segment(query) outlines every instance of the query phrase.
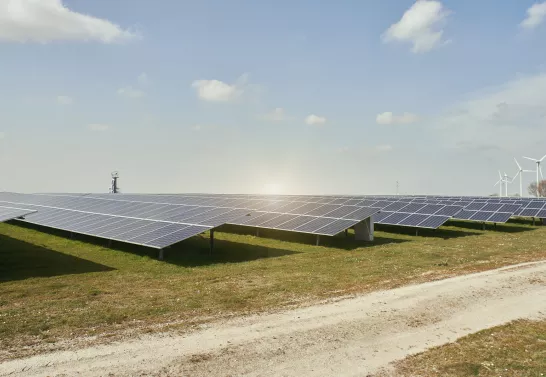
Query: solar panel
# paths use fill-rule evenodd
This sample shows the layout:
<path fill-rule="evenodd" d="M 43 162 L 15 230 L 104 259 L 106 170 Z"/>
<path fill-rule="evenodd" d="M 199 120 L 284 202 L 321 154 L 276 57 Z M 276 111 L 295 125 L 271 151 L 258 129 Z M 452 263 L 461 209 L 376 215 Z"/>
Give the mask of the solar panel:
<path fill-rule="evenodd" d="M 429 215 L 423 214 L 412 214 L 401 221 L 396 225 L 400 225 L 414 227 L 418 227 L 420 223 L 424 221 L 429 218 Z"/>
<path fill-rule="evenodd" d="M 419 224 L 418 227 L 423 228 L 425 228 L 436 229 L 442 225 L 450 219 L 450 217 L 446 216 L 439 216 L 433 215 L 428 218 Z"/>
<path fill-rule="evenodd" d="M 36 212 L 37 211 L 26 209 L 18 208 L 14 207 L 0 206 L 0 222 L 4 222 L 10 220 L 28 215 Z"/>

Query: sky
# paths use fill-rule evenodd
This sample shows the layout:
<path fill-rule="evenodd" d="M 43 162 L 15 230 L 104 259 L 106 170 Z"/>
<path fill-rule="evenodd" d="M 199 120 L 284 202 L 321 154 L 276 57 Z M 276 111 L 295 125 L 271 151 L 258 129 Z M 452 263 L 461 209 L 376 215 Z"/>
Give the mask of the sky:
<path fill-rule="evenodd" d="M 108 192 L 111 171 L 119 171 L 122 192 L 174 193 L 179 192 L 305 194 L 396 194 L 397 181 L 402 194 L 483 195 L 498 193 L 498 170 L 513 177 L 518 171 L 514 157 L 525 170 L 536 170 L 536 164 L 522 156 L 540 159 L 546 152 L 546 2 L 481 0 L 385 0 L 320 2 L 308 0 L 215 1 L 133 0 L 0 0 L 0 190 L 27 192 Z M 524 189 L 535 178 L 535 172 L 523 173 Z M 509 187 L 509 194 L 519 193 L 519 177 Z"/>

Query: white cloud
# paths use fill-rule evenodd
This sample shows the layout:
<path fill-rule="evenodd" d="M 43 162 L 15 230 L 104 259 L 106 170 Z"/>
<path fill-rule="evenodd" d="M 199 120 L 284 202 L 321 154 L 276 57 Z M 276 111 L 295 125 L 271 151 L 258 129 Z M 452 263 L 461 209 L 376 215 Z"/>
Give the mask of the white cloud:
<path fill-rule="evenodd" d="M 91 131 L 95 131 L 100 132 L 106 131 L 110 129 L 110 126 L 106 124 L 101 124 L 95 123 L 93 124 L 89 124 L 88 127 Z"/>
<path fill-rule="evenodd" d="M 326 123 L 327 119 L 325 117 L 314 115 L 316 114 L 310 114 L 312 115 L 308 115 L 305 119 L 305 123 L 309 125 L 321 125 Z"/>
<path fill-rule="evenodd" d="M 485 90 L 473 95 L 470 99 L 452 106 L 449 111 L 432 120 L 431 125 L 442 133 L 442 137 L 447 143 L 457 147 L 463 146 L 467 149 L 473 146 L 479 146 L 482 151 L 487 146 L 495 146 L 499 149 L 517 149 L 522 153 L 535 143 L 546 143 L 546 138 L 543 131 L 546 127 L 546 72 L 536 75 L 517 78 L 502 85 Z M 493 148 L 487 147 L 487 151 Z"/>
<path fill-rule="evenodd" d="M 194 131 L 198 132 L 203 130 L 204 128 L 204 126 L 202 125 L 196 124 L 198 125 L 194 125 L 190 128 Z"/>
<path fill-rule="evenodd" d="M 57 96 L 57 103 L 61 105 L 70 105 L 74 103 L 73 98 L 67 96 L 59 95 L 61 96 Z"/>
<path fill-rule="evenodd" d="M 0 5 L 0 41 L 19 42 L 33 42 L 46 43 L 54 41 L 98 41 L 104 43 L 118 43 L 134 38 L 134 34 L 107 20 L 75 12 L 64 6 L 61 0 L 1 0 Z"/>
<path fill-rule="evenodd" d="M 283 108 L 276 108 L 271 112 L 269 113 L 264 115 L 264 119 L 269 121 L 273 121 L 277 122 L 286 120 L 287 115 L 286 114 Z"/>
<path fill-rule="evenodd" d="M 197 80 L 192 83 L 192 87 L 196 89 L 199 98 L 206 101 L 217 102 L 229 102 L 234 100 L 240 97 L 243 91 L 237 84 L 230 85 L 218 80 Z"/>
<path fill-rule="evenodd" d="M 128 87 L 121 88 L 117 90 L 118 95 L 124 96 L 130 98 L 141 98 L 145 96 L 145 92 L 141 90 L 133 88 L 132 86 L 126 86 Z"/>
<path fill-rule="evenodd" d="M 144 86 L 145 85 L 149 84 L 149 78 L 147 74 L 143 72 L 143 73 L 140 74 L 137 79 L 139 84 Z"/>
<path fill-rule="evenodd" d="M 546 2 L 541 3 L 537 3 L 533 5 L 527 9 L 527 16 L 525 20 L 521 24 L 522 28 L 531 29 L 536 27 L 542 23 L 546 17 Z"/>
<path fill-rule="evenodd" d="M 413 44 L 412 52 L 417 53 L 427 52 L 444 43 L 442 26 L 449 12 L 445 10 L 441 2 L 430 0 L 418 0 L 412 7 L 407 10 L 398 22 L 390 26 L 382 36 L 384 42 L 400 41 L 401 42 L 408 42 Z"/>
<path fill-rule="evenodd" d="M 387 152 L 392 151 L 393 147 L 391 145 L 385 144 L 383 145 L 377 145 L 375 148 L 376 151 L 381 152 Z"/>
<path fill-rule="evenodd" d="M 376 118 L 376 123 L 383 125 L 406 124 L 411 124 L 417 122 L 421 118 L 415 114 L 406 112 L 401 115 L 396 115 L 391 112 L 383 112 L 385 113 L 378 114 Z"/>

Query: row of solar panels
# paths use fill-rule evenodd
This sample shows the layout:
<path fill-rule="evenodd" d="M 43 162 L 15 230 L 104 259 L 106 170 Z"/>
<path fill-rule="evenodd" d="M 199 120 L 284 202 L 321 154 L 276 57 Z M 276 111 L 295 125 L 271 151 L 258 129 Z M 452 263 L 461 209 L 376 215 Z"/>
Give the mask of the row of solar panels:
<path fill-rule="evenodd" d="M 289 201 L 285 202 L 273 201 L 253 201 L 246 203 L 235 200 L 206 200 L 210 205 L 183 204 L 166 201 L 164 196 L 158 196 L 152 201 L 148 195 L 135 196 L 115 195 L 98 196 L 86 195 L 60 195 L 0 193 L 0 204 L 24 206 L 30 210 L 39 212 L 29 214 L 21 221 L 68 231 L 83 234 L 152 247 L 160 249 L 223 224 L 251 224 L 268 222 L 267 226 L 279 229 L 322 235 L 334 235 L 379 212 L 379 209 L 357 206 L 324 205 L 316 203 Z M 262 212 L 254 212 L 258 208 Z"/>
<path fill-rule="evenodd" d="M 307 196 L 276 196 L 272 197 L 252 195 L 208 195 L 185 194 L 181 195 L 123 195 L 129 199 L 134 200 L 160 201 L 167 203 L 211 203 L 227 205 L 238 205 L 250 209 L 264 211 L 274 211 L 277 206 L 303 199 L 309 203 L 305 208 L 325 209 L 334 204 L 325 204 L 325 202 L 334 203 L 344 211 L 343 207 L 357 204 L 363 206 L 381 209 L 381 214 L 374 216 L 375 223 L 428 228 L 436 228 L 440 226 L 451 218 L 455 218 L 483 222 L 503 223 L 513 216 L 519 213 L 522 204 L 513 200 L 505 200 L 501 201 L 497 198 L 481 198 L 469 200 L 437 200 L 437 198 L 428 199 L 421 197 L 383 197 L 377 196 L 345 197 Z M 524 205 L 539 206 L 546 202 L 542 201 L 524 201 Z M 261 227 L 263 218 L 256 222 L 244 221 L 245 225 Z M 524 210 L 524 215 L 539 217 L 541 213 L 538 210 L 532 213 Z M 106 193 L 98 197 L 108 197 Z M 236 221 L 237 224 L 243 224 L 243 221 Z"/>
<path fill-rule="evenodd" d="M 442 205 L 421 205 L 408 202 L 398 202 L 394 200 L 383 200 L 355 199 L 324 197 L 278 196 L 271 197 L 257 196 L 242 197 L 238 195 L 199 195 L 189 194 L 167 195 L 152 195 L 124 194 L 119 197 L 125 200 L 133 200 L 168 203 L 179 203 L 188 204 L 192 203 L 207 204 L 211 203 L 229 206 L 240 206 L 253 211 L 249 217 L 232 220 L 229 224 L 303 232 L 309 232 L 315 234 L 323 234 L 326 230 L 328 235 L 338 234 L 342 226 L 350 227 L 349 222 L 339 221 L 323 228 L 318 228 L 310 231 L 309 227 L 318 223 L 300 224 L 305 218 L 291 220 L 292 207 L 297 206 L 300 215 L 334 216 L 344 220 L 362 220 L 379 211 L 386 211 L 389 215 L 398 212 L 416 214 L 410 218 L 402 220 L 394 225 L 428 228 L 436 229 L 462 210 L 462 206 Z M 373 209 L 370 213 L 366 208 L 364 216 L 352 217 L 348 214 L 360 206 Z M 381 213 L 374 216 L 375 222 L 392 224 L 393 217 L 389 220 L 384 219 Z M 86 197 L 112 198 L 108 193 L 100 195 L 89 195 Z M 308 201 L 304 202 L 297 201 L 302 198 Z M 275 214 L 284 214 L 284 216 L 275 216 Z"/>

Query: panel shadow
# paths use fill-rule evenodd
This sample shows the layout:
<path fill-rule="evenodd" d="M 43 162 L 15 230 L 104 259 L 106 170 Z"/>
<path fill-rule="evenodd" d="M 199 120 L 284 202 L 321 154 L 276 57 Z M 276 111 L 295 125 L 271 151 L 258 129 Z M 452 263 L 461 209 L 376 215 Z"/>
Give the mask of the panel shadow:
<path fill-rule="evenodd" d="M 16 239 L 4 235 L 0 235 L 0 283 L 10 281 L 21 280 L 34 277 L 49 277 L 73 274 L 79 274 L 93 272 L 102 272 L 115 270 L 113 268 L 70 255 L 62 253 Z"/>
<path fill-rule="evenodd" d="M 471 232 L 460 230 L 447 229 L 443 227 L 436 229 L 417 228 L 397 226 L 388 225 L 380 224 L 375 224 L 375 229 L 379 231 L 400 234 L 422 237 L 426 237 L 446 239 L 453 239 L 472 236 L 477 236 L 482 233 L 476 232 Z"/>

